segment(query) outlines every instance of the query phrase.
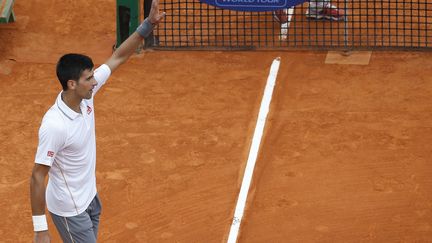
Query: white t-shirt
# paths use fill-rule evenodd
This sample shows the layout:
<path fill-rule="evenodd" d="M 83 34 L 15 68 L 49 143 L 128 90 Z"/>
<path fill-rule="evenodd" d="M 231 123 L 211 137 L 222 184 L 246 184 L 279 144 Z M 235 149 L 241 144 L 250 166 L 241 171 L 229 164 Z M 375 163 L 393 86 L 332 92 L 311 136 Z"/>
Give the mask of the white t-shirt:
<path fill-rule="evenodd" d="M 39 130 L 39 143 L 35 159 L 35 163 L 50 166 L 48 184 L 46 190 L 46 202 L 48 210 L 57 215 L 66 217 L 75 216 L 85 211 L 97 192 L 95 171 L 96 163 L 96 150 L 95 131 L 93 99 L 95 94 L 110 76 L 111 71 L 107 65 L 103 64 L 94 71 L 94 77 L 98 84 L 93 90 L 93 97 L 89 100 L 83 99 L 80 105 L 82 113 L 78 113 L 69 108 L 63 101 L 61 97 L 62 92 L 60 92 L 54 105 L 46 112 Z"/>

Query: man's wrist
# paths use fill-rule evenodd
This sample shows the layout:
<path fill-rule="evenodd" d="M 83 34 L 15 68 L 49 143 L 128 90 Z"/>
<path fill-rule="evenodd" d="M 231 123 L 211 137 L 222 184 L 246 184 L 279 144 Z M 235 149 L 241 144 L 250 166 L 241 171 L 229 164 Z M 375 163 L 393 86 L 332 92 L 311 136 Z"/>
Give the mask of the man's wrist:
<path fill-rule="evenodd" d="M 47 222 L 46 217 L 45 215 L 36 215 L 32 216 L 34 230 L 35 232 L 46 231 L 48 230 L 48 226 Z"/>
<path fill-rule="evenodd" d="M 146 38 L 152 33 L 154 26 L 155 28 L 156 23 L 151 23 L 150 19 L 148 18 L 146 18 L 138 27 L 136 30 L 136 31 L 141 37 Z"/>

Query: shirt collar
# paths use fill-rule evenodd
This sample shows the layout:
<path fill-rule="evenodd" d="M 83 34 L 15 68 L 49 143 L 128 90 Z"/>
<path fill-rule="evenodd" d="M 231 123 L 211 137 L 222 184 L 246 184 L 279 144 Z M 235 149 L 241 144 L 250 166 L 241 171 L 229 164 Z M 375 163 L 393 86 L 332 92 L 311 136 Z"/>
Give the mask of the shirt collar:
<path fill-rule="evenodd" d="M 57 98 L 56 103 L 58 107 L 69 119 L 73 120 L 77 118 L 80 114 L 74 111 L 66 105 L 64 101 L 62 99 L 62 92 L 60 92 Z M 80 107 L 82 106 L 82 102 L 81 101 Z"/>

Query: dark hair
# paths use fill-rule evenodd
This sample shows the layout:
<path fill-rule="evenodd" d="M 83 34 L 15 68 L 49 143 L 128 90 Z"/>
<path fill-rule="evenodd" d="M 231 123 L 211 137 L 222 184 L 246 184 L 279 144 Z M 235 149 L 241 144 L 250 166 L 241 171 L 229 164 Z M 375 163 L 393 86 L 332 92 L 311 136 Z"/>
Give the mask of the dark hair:
<path fill-rule="evenodd" d="M 74 80 L 78 81 L 83 71 L 89 69 L 93 69 L 94 65 L 90 57 L 80 54 L 76 54 L 70 53 L 72 54 L 66 54 L 60 58 L 57 64 L 56 69 L 57 76 L 61 84 L 64 91 L 68 90 L 67 83 L 68 80 Z"/>

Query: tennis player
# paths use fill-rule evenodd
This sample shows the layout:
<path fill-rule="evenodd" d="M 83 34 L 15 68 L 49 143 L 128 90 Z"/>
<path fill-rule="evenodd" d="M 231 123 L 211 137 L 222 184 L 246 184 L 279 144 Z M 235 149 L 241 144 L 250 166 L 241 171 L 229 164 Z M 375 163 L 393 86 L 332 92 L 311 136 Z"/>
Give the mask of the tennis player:
<path fill-rule="evenodd" d="M 121 44 L 104 64 L 95 69 L 92 61 L 89 57 L 78 54 L 67 54 L 61 57 L 57 64 L 56 71 L 63 90 L 59 94 L 54 104 L 44 115 L 39 131 L 39 141 L 30 183 L 30 192 L 34 231 L 34 242 L 41 243 L 50 242 L 50 238 L 45 213 L 46 206 L 56 227 L 63 241 L 74 243 L 93 243 L 97 240 L 101 203 L 97 192 L 95 172 L 96 160 L 96 147 L 93 98 L 112 73 L 122 64 L 126 62 L 142 42 L 152 31 L 154 27 L 164 18 L 165 13 L 159 13 L 158 0 L 154 0 L 149 15 L 131 36 Z M 48 174 L 49 181 L 45 189 L 45 179 Z"/>

